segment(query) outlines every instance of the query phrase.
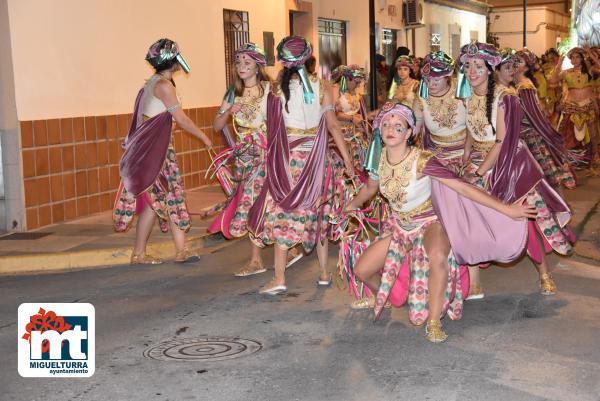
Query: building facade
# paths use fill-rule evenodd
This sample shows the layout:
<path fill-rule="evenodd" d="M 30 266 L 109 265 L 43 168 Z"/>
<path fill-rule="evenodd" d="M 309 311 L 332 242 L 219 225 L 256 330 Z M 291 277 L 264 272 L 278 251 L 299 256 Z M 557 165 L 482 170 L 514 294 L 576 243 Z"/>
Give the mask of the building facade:
<path fill-rule="evenodd" d="M 175 79 L 183 107 L 193 120 L 208 133 L 219 146 L 223 146 L 221 134 L 212 131 L 212 121 L 228 84 L 233 50 L 247 40 L 266 48 L 269 63 L 267 70 L 273 78 L 278 72 L 274 47 L 283 37 L 293 33 L 307 37 L 312 43 L 323 77 L 339 63 L 354 63 L 369 69 L 369 2 L 365 0 L 201 0 L 195 1 L 175 0 L 167 3 L 157 0 L 54 0 L 50 2 L 35 0 L 0 0 L 0 155 L 0 231 L 20 231 L 34 229 L 111 209 L 119 183 L 118 163 L 122 152 L 121 144 L 129 129 L 135 95 L 153 71 L 143 58 L 148 46 L 159 37 L 168 37 L 178 42 L 191 68 L 191 74 L 178 74 Z M 419 57 L 432 50 L 432 34 L 439 36 L 439 48 L 451 53 L 475 36 L 480 40 L 485 39 L 484 3 L 468 0 L 453 1 L 375 0 L 378 51 L 389 56 L 392 63 L 396 46 L 408 46 Z M 212 183 L 204 178 L 210 159 L 198 140 L 177 129 L 173 137 L 186 189 L 192 189 Z M 420 12 L 417 23 L 413 14 L 410 27 L 404 21 L 409 6 Z"/>

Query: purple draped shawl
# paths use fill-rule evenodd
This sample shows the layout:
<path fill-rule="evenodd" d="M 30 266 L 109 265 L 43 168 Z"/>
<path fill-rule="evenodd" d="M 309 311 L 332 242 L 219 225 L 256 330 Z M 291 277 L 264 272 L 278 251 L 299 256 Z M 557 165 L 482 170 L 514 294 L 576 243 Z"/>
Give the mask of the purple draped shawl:
<path fill-rule="evenodd" d="M 437 216 L 444 227 L 448 236 L 452 250 L 458 263 L 472 265 L 490 261 L 505 262 L 513 261 L 522 254 L 527 243 L 527 219 L 515 220 L 493 209 L 475 202 L 463 196 L 437 180 L 432 179 L 431 188 L 432 203 Z M 461 179 L 435 158 L 431 158 L 425 167 L 423 173 L 435 178 Z"/>
<path fill-rule="evenodd" d="M 504 104 L 506 132 L 499 155 L 493 168 L 489 181 L 489 189 L 490 193 L 506 203 L 513 203 L 522 198 L 531 190 L 535 188 L 539 192 L 551 212 L 556 214 L 560 222 L 565 224 L 570 218 L 570 209 L 561 197 L 547 182 L 544 178 L 543 171 L 529 150 L 520 137 L 522 110 L 518 97 L 506 94 L 502 100 Z"/>
<path fill-rule="evenodd" d="M 315 207 L 322 192 L 327 146 L 327 130 L 324 112 L 320 121 L 314 144 L 296 184 L 292 188 L 292 178 L 289 170 L 290 150 L 311 138 L 302 138 L 289 143 L 283 117 L 281 99 L 270 92 L 267 103 L 267 180 L 261 192 L 249 212 L 248 221 L 250 229 L 255 233 L 260 232 L 263 221 L 266 196 L 268 192 L 276 204 L 284 210 L 289 211 L 296 209 L 307 209 Z"/>
<path fill-rule="evenodd" d="M 120 174 L 125 188 L 135 196 L 139 195 L 154 184 L 161 171 L 165 160 L 171 137 L 172 123 L 172 115 L 166 111 L 138 124 L 140 120 L 140 105 L 145 89 L 141 89 L 138 94 L 135 103 L 132 123 L 124 144 L 125 151 L 120 161 Z"/>
<path fill-rule="evenodd" d="M 535 88 L 523 88 L 518 91 L 521 104 L 529 122 L 535 131 L 541 136 L 551 155 L 555 162 L 559 165 L 563 165 L 568 163 L 567 153 L 562 136 L 553 128 L 540 109 L 537 98 L 537 92 Z"/>
<path fill-rule="evenodd" d="M 434 180 L 432 184 L 432 201 L 434 208 L 446 231 L 453 251 L 459 263 L 475 264 L 488 261 L 509 262 L 520 256 L 527 245 L 528 227 L 526 219 L 515 220 L 492 209 L 474 202 L 460 195 L 448 187 Z M 522 109 L 516 96 L 506 95 L 502 100 L 504 104 L 506 132 L 499 155 L 489 180 L 489 193 L 507 204 L 513 203 L 523 198 L 531 190 L 535 188 L 543 198 L 550 211 L 555 214 L 562 228 L 570 218 L 570 210 L 562 198 L 545 180 L 541 169 L 527 147 L 520 139 Z M 439 161 L 431 159 L 423 173 L 440 178 L 457 178 L 453 173 L 441 165 Z"/>

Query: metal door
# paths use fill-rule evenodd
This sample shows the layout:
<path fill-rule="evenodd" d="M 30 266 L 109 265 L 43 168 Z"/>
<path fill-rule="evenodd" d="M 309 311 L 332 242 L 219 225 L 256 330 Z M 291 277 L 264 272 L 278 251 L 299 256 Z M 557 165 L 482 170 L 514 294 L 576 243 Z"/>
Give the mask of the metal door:
<path fill-rule="evenodd" d="M 337 66 L 347 64 L 346 55 L 346 23 L 343 21 L 324 19 L 318 19 L 319 56 L 320 69 L 321 77 L 325 79 L 330 79 L 331 71 Z"/>

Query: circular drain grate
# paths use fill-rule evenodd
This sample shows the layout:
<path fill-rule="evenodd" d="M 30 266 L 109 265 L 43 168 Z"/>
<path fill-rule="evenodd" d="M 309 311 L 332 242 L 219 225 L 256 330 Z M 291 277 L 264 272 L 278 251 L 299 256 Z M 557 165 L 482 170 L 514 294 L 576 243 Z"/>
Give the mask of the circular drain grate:
<path fill-rule="evenodd" d="M 238 338 L 216 337 L 201 337 L 197 338 L 180 339 L 163 342 L 144 351 L 144 356 L 147 358 L 164 361 L 172 360 L 193 361 L 219 361 L 237 358 L 252 354 L 260 350 L 263 346 L 259 342 L 252 340 Z"/>

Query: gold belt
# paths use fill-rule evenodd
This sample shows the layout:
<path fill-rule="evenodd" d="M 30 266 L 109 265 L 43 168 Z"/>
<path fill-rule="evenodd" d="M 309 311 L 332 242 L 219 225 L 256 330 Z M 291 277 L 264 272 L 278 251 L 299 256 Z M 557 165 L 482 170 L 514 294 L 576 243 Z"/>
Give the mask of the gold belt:
<path fill-rule="evenodd" d="M 292 128 L 286 128 L 287 134 L 289 136 L 316 136 L 319 127 L 315 127 L 307 129 L 296 128 L 290 127 Z"/>
<path fill-rule="evenodd" d="M 405 212 L 401 212 L 397 211 L 398 218 L 404 223 L 410 223 L 413 217 L 422 214 L 428 210 L 432 208 L 431 198 L 427 200 L 420 205 L 410 210 Z"/>
<path fill-rule="evenodd" d="M 463 140 L 466 136 L 466 128 L 454 134 L 445 136 L 440 136 L 432 134 L 430 134 L 432 140 L 434 141 L 446 143 L 451 143 L 456 142 L 459 140 Z"/>
<path fill-rule="evenodd" d="M 475 140 L 474 142 L 473 140 L 473 149 L 477 151 L 484 152 L 489 152 L 495 144 L 497 142 L 493 141 L 479 141 Z"/>

